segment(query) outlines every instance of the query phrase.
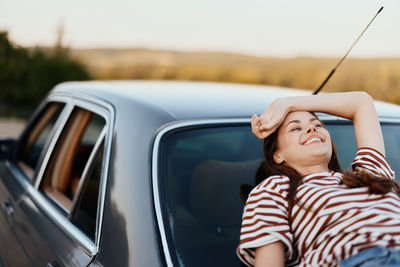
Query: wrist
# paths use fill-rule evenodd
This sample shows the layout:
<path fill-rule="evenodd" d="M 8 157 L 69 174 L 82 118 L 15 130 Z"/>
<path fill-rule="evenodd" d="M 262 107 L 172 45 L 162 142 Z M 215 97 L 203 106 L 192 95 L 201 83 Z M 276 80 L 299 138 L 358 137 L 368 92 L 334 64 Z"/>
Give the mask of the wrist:
<path fill-rule="evenodd" d="M 295 103 L 294 102 L 295 98 L 289 97 L 287 98 L 281 98 L 277 104 L 284 108 L 286 110 L 286 114 L 290 113 L 291 112 L 296 111 Z"/>

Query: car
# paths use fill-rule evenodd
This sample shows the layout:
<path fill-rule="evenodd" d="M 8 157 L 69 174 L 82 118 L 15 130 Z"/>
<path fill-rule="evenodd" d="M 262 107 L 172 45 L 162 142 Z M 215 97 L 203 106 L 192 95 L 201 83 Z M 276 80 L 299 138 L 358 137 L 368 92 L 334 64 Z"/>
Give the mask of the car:
<path fill-rule="evenodd" d="M 312 94 L 308 91 L 268 86 L 175 81 L 90 81 L 62 83 L 56 86 L 37 109 L 18 139 L 4 139 L 0 141 L 0 201 L 2 212 L 0 220 L 0 266 L 231 266 L 242 266 L 235 251 L 238 244 L 243 206 L 240 189 L 243 184 L 253 186 L 263 160 L 262 143 L 251 133 L 250 118 L 253 113 L 260 114 L 276 97 Z M 376 101 L 385 140 L 388 159 L 395 171 L 400 171 L 400 106 Z M 319 114 L 331 133 L 336 144 L 342 166 L 348 169 L 356 150 L 352 123 L 345 119 L 323 114 Z"/>

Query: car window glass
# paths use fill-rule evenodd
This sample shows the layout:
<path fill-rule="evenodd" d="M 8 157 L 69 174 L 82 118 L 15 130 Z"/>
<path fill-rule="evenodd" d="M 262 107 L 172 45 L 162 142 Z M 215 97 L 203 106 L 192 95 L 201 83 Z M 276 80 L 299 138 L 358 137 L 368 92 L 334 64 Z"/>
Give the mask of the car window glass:
<path fill-rule="evenodd" d="M 161 202 L 165 204 L 166 222 L 169 226 L 170 239 L 176 251 L 175 260 L 181 266 L 240 266 L 240 262 L 237 257 L 235 251 L 238 241 L 243 205 L 240 195 L 240 185 L 245 184 L 254 185 L 255 177 L 258 169 L 263 159 L 262 143 L 251 134 L 251 128 L 247 126 L 209 128 L 189 130 L 175 133 L 168 136 L 162 144 L 161 175 L 160 183 L 164 193 Z"/>
<path fill-rule="evenodd" d="M 356 154 L 357 147 L 355 138 L 354 133 L 354 128 L 352 124 L 327 124 L 326 126 L 334 142 L 337 149 L 338 156 L 340 164 L 343 170 L 347 170 L 350 166 Z"/>
<path fill-rule="evenodd" d="M 180 266 L 242 266 L 235 253 L 239 240 L 242 213 L 244 205 L 240 194 L 242 185 L 255 186 L 256 176 L 264 177 L 260 165 L 263 160 L 262 142 L 254 137 L 249 126 L 240 126 L 203 128 L 178 131 L 165 135 L 160 142 L 159 175 L 160 198 L 167 238 L 172 252 L 173 262 Z M 328 124 L 327 126 L 336 145 L 343 170 L 348 169 L 356 153 L 356 147 L 353 126 L 349 124 Z M 385 141 L 387 158 L 396 172 L 400 173 L 400 125 L 382 125 Z"/>
<path fill-rule="evenodd" d="M 339 160 L 342 167 L 344 171 L 345 171 L 351 167 L 351 164 L 356 154 L 356 148 L 357 150 L 356 142 L 354 134 L 354 128 L 352 124 L 328 124 L 327 127 L 334 141 L 337 148 Z M 395 176 L 398 181 L 400 177 L 400 126 L 396 124 L 382 124 L 381 126 L 383 134 L 385 144 L 386 158 L 397 175 Z"/>
<path fill-rule="evenodd" d="M 51 132 L 54 127 L 57 120 L 65 104 L 52 102 L 47 105 L 40 114 L 31 127 L 27 135 L 25 135 L 21 142 L 18 158 L 19 165 L 25 170 L 30 178 L 32 178 L 34 170 L 36 169 L 40 156 L 44 148 L 46 142 L 49 137 Z"/>
<path fill-rule="evenodd" d="M 394 170 L 396 175 L 396 178 L 399 182 L 400 180 L 400 129 L 399 125 L 391 124 L 387 124 L 389 125 L 384 125 L 382 126 L 384 141 L 385 139 L 385 147 L 386 157 L 391 166 Z"/>
<path fill-rule="evenodd" d="M 80 228 L 93 240 L 94 240 L 96 228 L 96 221 L 98 197 L 100 184 L 101 173 L 103 157 L 103 144 L 102 144 L 96 156 L 96 159 L 94 163 L 91 167 L 88 177 L 82 186 L 82 190 L 77 203 L 76 207 L 73 212 L 72 218 L 72 222 Z"/>
<path fill-rule="evenodd" d="M 40 190 L 64 212 L 67 217 L 71 210 L 73 201 L 79 197 L 78 192 L 85 182 L 83 177 L 85 168 L 92 153 L 97 153 L 94 150 L 95 145 L 101 137 L 102 131 L 105 125 L 105 121 L 103 117 L 88 110 L 76 107 L 72 112 L 59 138 L 52 154 L 40 185 Z M 97 205 L 93 207 L 97 211 Z"/>

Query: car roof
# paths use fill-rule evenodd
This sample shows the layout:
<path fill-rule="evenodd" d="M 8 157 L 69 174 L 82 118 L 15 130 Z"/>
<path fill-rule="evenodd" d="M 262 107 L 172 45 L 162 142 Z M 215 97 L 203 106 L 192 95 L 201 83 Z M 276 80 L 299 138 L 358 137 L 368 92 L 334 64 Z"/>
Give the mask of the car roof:
<path fill-rule="evenodd" d="M 243 84 L 208 82 L 163 81 L 134 80 L 136 81 L 101 81 L 67 82 L 59 84 L 53 91 L 55 93 L 65 93 L 81 95 L 87 95 L 107 101 L 114 106 L 128 106 L 134 103 L 139 105 L 148 112 L 168 114 L 175 120 L 206 118 L 248 117 L 255 113 L 261 114 L 268 105 L 275 99 L 279 97 L 292 96 L 311 95 L 313 91 L 286 88 L 274 86 Z M 392 104 L 376 101 L 376 106 L 380 117 L 396 118 L 400 118 L 400 106 Z"/>

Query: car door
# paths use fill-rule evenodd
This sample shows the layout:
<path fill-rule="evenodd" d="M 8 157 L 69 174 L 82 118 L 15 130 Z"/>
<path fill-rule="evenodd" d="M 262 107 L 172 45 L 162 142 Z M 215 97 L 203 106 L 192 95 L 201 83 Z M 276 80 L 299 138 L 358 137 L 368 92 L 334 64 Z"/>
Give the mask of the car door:
<path fill-rule="evenodd" d="M 24 137 L 20 142 L 20 147 L 16 160 L 11 168 L 13 175 L 10 179 L 16 178 L 19 183 L 13 188 L 7 188 L 11 192 L 25 192 L 17 195 L 14 201 L 14 213 L 11 219 L 11 228 L 19 242 L 13 246 L 22 249 L 33 266 L 87 266 L 96 254 L 98 249 L 96 240 L 99 232 L 98 216 L 100 181 L 103 167 L 104 147 L 107 130 L 108 113 L 106 109 L 94 105 L 70 101 L 49 135 L 49 139 L 45 141 L 44 149 L 38 153 L 32 143 L 43 124 L 40 119 Z M 18 257 L 16 250 L 10 248 L 8 258 Z M 37 166 L 31 165 L 32 154 L 39 158 Z M 21 265 L 11 264 L 15 266 L 27 266 Z"/>
<path fill-rule="evenodd" d="M 20 162 L 21 166 L 29 166 L 30 171 L 25 173 L 13 171 L 17 163 L 12 160 L 5 160 L 0 162 L 0 191 L 2 215 L 0 219 L 0 237 L 2 241 L 0 247 L 3 260 L 6 266 L 28 266 L 32 264 L 31 260 L 24 250 L 12 226 L 14 222 L 14 218 L 19 215 L 20 211 L 18 207 L 18 201 L 22 195 L 26 193 L 26 188 L 21 185 L 16 178 L 16 175 L 21 174 L 23 184 L 29 184 L 33 176 L 34 170 L 38 164 L 40 156 L 53 131 L 63 109 L 65 105 L 59 102 L 49 102 L 43 107 L 33 121 L 27 128 L 29 132 L 26 138 L 21 139 L 25 146 L 30 146 L 24 151 L 28 154 L 24 155 L 25 160 Z M 46 249 L 41 251 L 45 253 Z M 34 232 L 31 236 L 35 236 Z"/>
<path fill-rule="evenodd" d="M 25 254 L 22 248 L 17 245 L 18 241 L 10 225 L 11 218 L 15 212 L 13 207 L 15 202 L 12 197 L 8 192 L 3 182 L 3 176 L 4 164 L 0 163 L 1 182 L 0 183 L 1 208 L 0 221 L 0 266 L 12 266 L 14 263 L 18 266 L 27 266 L 31 263 L 28 258 Z M 14 253 L 19 255 L 17 258 L 13 259 L 9 257 L 10 253 L 8 252 L 14 248 Z"/>

